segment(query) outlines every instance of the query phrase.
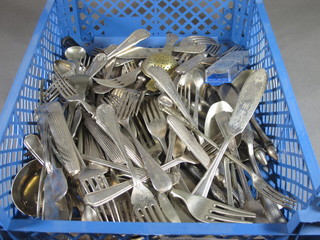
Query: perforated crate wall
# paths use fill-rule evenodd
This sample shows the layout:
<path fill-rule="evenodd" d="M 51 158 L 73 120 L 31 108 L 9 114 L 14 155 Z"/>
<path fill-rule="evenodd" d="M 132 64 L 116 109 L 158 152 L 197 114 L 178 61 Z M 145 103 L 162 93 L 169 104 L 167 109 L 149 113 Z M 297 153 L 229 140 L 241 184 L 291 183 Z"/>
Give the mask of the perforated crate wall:
<path fill-rule="evenodd" d="M 268 41 L 265 34 L 259 13 L 255 7 L 253 11 L 252 27 L 250 31 L 250 36 L 247 44 L 250 54 L 251 69 L 255 69 L 266 68 L 269 77 L 268 82 L 267 89 L 264 94 L 260 104 L 256 115 L 260 120 L 261 125 L 276 147 L 279 153 L 279 161 L 272 160 L 268 162 L 269 172 L 270 177 L 269 180 L 274 181 L 272 185 L 281 190 L 286 195 L 293 197 L 299 201 L 299 208 L 306 208 L 308 204 L 308 200 L 314 195 L 314 187 L 310 178 L 304 157 L 302 153 L 300 145 L 287 104 L 283 88 L 280 81 L 277 68 L 274 61 Z M 286 217 L 291 216 L 288 210 L 285 209 Z"/>
<path fill-rule="evenodd" d="M 14 90 L 18 92 L 18 96 L 15 100 L 14 108 L 12 109 L 10 118 L 8 123 L 0 123 L 8 125 L 1 139 L 0 150 L 0 206 L 11 218 L 18 212 L 14 206 L 11 199 L 10 192 L 12 181 L 16 174 L 23 166 L 26 160 L 23 142 L 24 136 L 30 133 L 36 132 L 35 124 L 33 116 L 33 110 L 39 105 L 39 91 L 42 79 L 49 81 L 53 68 L 53 62 L 61 57 L 62 52 L 60 43 L 62 38 L 57 13 L 56 5 L 54 5 L 51 11 L 40 38 L 33 54 L 30 58 L 28 69 L 24 76 L 24 79 L 19 79 L 22 83 L 19 89 Z"/>
<path fill-rule="evenodd" d="M 163 36 L 169 31 L 175 34 L 182 35 L 193 35 L 197 34 L 204 35 L 218 36 L 230 39 L 233 15 L 233 0 L 217 0 L 213 1 L 207 0 L 199 0 L 195 1 L 189 0 L 185 1 L 171 0 L 162 0 L 158 1 L 150 0 L 133 1 L 127 0 L 116 0 L 106 1 L 84 0 L 74 1 L 64 0 L 60 0 L 60 5 L 67 13 L 64 21 L 67 25 L 66 29 L 70 35 L 74 36 L 80 40 L 89 41 L 94 37 L 122 36 L 127 34 L 128 28 L 141 27 L 150 31 L 153 36 Z"/>
<path fill-rule="evenodd" d="M 26 57 L 16 80 L 7 106 L 13 106 L 5 109 L 6 116 L 2 116 L 3 132 L 0 145 L 0 219 L 12 230 L 26 232 L 31 239 L 41 239 L 38 231 L 67 233 L 75 229 L 83 232 L 82 224 L 88 227 L 94 226 L 107 235 L 93 234 L 89 235 L 94 239 L 103 239 L 109 235 L 110 227 L 102 227 L 97 223 L 93 224 L 87 223 L 54 221 L 49 223 L 34 220 L 10 219 L 22 217 L 11 202 L 10 190 L 13 178 L 26 161 L 23 139 L 25 135 L 36 131 L 33 116 L 33 110 L 38 104 L 40 82 L 43 78 L 49 83 L 53 67 L 53 62 L 61 57 L 62 52 L 60 44 L 61 38 L 67 35 L 71 35 L 81 42 L 90 42 L 95 37 L 126 36 L 137 28 L 145 28 L 151 31 L 153 39 L 165 36 L 167 30 L 181 36 L 198 34 L 233 41 L 247 47 L 250 52 L 250 62 L 253 69 L 264 67 L 267 71 L 269 76 L 268 88 L 257 111 L 257 116 L 267 134 L 273 141 L 279 152 L 279 161 L 269 161 L 269 182 L 284 194 L 294 197 L 299 203 L 299 208 L 306 208 L 310 200 L 315 196 L 319 181 L 314 175 L 315 171 L 307 166 L 316 166 L 311 161 L 315 161 L 310 154 L 306 157 L 312 149 L 302 140 L 298 138 L 297 125 L 298 114 L 292 110 L 292 99 L 287 100 L 287 95 L 291 96 L 286 76 L 276 63 L 274 45 L 269 44 L 261 14 L 255 0 L 248 0 L 178 1 L 167 1 L 159 0 L 155 1 L 101 0 L 49 0 L 41 25 Z M 203 235 L 216 233 L 214 236 L 230 238 L 240 235 L 240 239 L 248 239 L 247 235 L 264 235 L 266 239 L 273 239 L 279 236 L 289 236 L 286 226 L 276 225 L 263 227 L 254 224 L 249 226 L 233 224 L 225 225 L 230 227 L 223 227 L 225 234 L 218 233 L 220 228 L 213 224 L 204 226 L 200 224 L 195 228 Z M 191 225 L 150 225 L 146 224 L 129 228 L 138 234 L 149 233 L 158 229 L 163 229 L 163 234 L 169 235 L 177 231 L 194 231 Z M 128 231 L 128 225 L 111 225 L 114 232 Z M 81 239 L 82 234 L 66 235 L 70 239 Z M 49 239 L 56 239 L 59 234 L 50 234 L 42 233 Z M 285 216 L 290 219 L 294 211 L 284 210 Z M 305 130 L 299 126 L 300 136 L 304 137 Z M 237 229 L 237 233 L 231 231 Z"/>

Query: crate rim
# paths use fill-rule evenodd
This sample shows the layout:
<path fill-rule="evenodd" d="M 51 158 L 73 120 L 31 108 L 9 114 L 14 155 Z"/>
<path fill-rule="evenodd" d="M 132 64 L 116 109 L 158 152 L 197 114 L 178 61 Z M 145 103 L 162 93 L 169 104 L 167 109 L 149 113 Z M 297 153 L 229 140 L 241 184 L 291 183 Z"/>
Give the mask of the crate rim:
<path fill-rule="evenodd" d="M 253 224 L 226 223 L 217 223 L 213 224 L 209 223 L 156 223 L 134 222 L 108 222 L 107 224 L 104 222 L 89 222 L 73 221 L 51 220 L 39 220 L 33 219 L 29 220 L 19 219 L 14 219 L 10 225 L 9 230 L 11 231 L 36 232 L 51 232 L 86 233 L 118 234 L 126 234 L 131 235 L 135 234 L 146 235 L 268 235 L 287 236 L 289 233 L 285 223 L 274 224 L 263 224 L 255 223 L 252 229 Z"/>
<path fill-rule="evenodd" d="M 100 233 L 106 233 L 123 234 L 123 227 L 127 227 L 127 234 L 136 234 L 138 228 L 141 234 L 150 235 L 165 234 L 186 234 L 199 235 L 199 230 L 201 230 L 200 235 L 205 234 L 228 234 L 230 232 L 234 234 L 234 230 L 237 230 L 237 235 L 269 235 L 273 233 L 280 236 L 291 234 L 299 224 L 301 220 L 308 221 L 307 213 L 310 210 L 298 210 L 287 224 L 254 224 L 255 228 L 241 228 L 248 224 L 224 223 L 217 223 L 213 226 L 222 226 L 218 229 L 210 228 L 204 223 L 180 223 L 173 225 L 169 223 L 116 223 L 92 222 L 62 221 L 54 221 L 30 219 L 10 219 L 1 207 L 0 209 L 0 220 L 5 230 L 14 231 L 33 232 L 50 232 L 59 232 L 63 229 L 76 232 L 87 233 L 92 229 L 101 229 Z M 271 51 L 282 87 L 285 89 L 284 94 L 286 99 L 290 99 L 287 103 L 302 151 L 314 189 L 314 197 L 320 189 L 320 168 L 315 156 L 295 97 L 293 91 L 288 74 L 274 35 L 268 15 L 262 0 L 254 0 L 261 18 L 268 43 L 272 46 Z M 41 34 L 46 25 L 46 21 L 53 6 L 57 0 L 47 0 L 44 8 L 40 16 L 25 54 L 22 60 L 7 98 L 1 112 L 0 123 L 8 123 L 13 111 L 15 103 L 19 96 L 19 90 L 27 73 Z M 0 124 L 0 136 L 2 140 L 8 125 Z M 56 230 L 51 229 L 54 225 Z M 219 229 L 225 229 L 221 232 Z"/>

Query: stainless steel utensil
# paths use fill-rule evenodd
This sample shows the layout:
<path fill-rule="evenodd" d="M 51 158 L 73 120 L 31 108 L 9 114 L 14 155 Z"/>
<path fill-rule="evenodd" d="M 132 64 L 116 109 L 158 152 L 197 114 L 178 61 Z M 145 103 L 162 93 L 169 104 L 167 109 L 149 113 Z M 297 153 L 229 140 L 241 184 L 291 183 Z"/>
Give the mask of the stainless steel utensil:
<path fill-rule="evenodd" d="M 151 99 L 143 105 L 142 111 L 142 115 L 147 128 L 151 134 L 153 136 L 159 141 L 161 145 L 164 152 L 166 153 L 167 151 L 166 135 L 168 127 L 165 117 L 164 113 L 160 111 L 158 104 L 158 103 L 155 99 Z"/>
<path fill-rule="evenodd" d="M 248 79 L 241 92 L 239 96 L 239 99 L 231 117 L 226 130 L 226 136 L 224 142 L 221 147 L 218 154 L 211 164 L 208 170 L 193 192 L 195 194 L 199 193 L 206 196 L 208 192 L 210 186 L 214 175 L 221 160 L 231 140 L 238 134 L 242 132 L 249 121 L 260 100 L 261 97 L 265 90 L 267 77 L 264 70 L 259 70 Z"/>
<path fill-rule="evenodd" d="M 251 218 L 255 218 L 255 214 L 250 212 L 244 212 L 244 210 L 238 209 L 216 201 L 210 199 L 195 195 L 175 189 L 174 189 L 169 193 L 174 197 L 176 197 L 184 201 L 189 211 L 192 215 L 194 217 L 199 221 L 208 223 L 213 222 L 223 222 L 246 223 L 252 223 L 249 221 L 245 221 L 240 218 L 241 217 Z"/>
<path fill-rule="evenodd" d="M 13 202 L 19 211 L 27 215 L 35 217 L 37 210 L 37 204 L 38 188 L 41 170 L 42 170 L 42 166 L 38 160 L 32 160 L 25 165 L 17 174 L 14 179 L 11 188 L 11 194 Z"/>
<path fill-rule="evenodd" d="M 121 102 L 119 106 L 117 106 L 118 110 L 118 120 L 121 125 L 126 129 L 139 153 L 146 169 L 147 170 L 154 188 L 160 192 L 165 192 L 171 189 L 172 183 L 170 179 L 166 173 L 162 170 L 158 164 L 152 157 L 143 147 L 140 142 L 136 139 L 131 129 L 129 124 L 130 118 L 135 111 L 137 111 L 137 108 L 142 95 L 137 91 L 124 91 L 121 98 Z"/>
<path fill-rule="evenodd" d="M 190 115 L 184 104 L 179 97 L 175 89 L 175 87 L 168 73 L 161 68 L 160 67 L 152 66 L 146 68 L 142 67 L 147 75 L 156 81 L 157 85 L 160 89 L 160 90 L 164 92 L 171 98 L 174 103 L 178 108 L 186 119 L 195 126 L 193 119 Z"/>
<path fill-rule="evenodd" d="M 129 191 L 133 186 L 133 180 L 129 180 L 103 190 L 88 194 L 83 198 L 84 202 L 92 206 L 99 206 L 113 199 L 114 198 L 119 196 L 125 192 Z M 162 165 L 161 168 L 165 171 L 181 163 L 186 162 L 193 164 L 197 163 L 197 161 L 187 156 L 181 156 L 167 163 Z M 139 178 L 142 182 L 146 180 L 150 177 L 147 175 L 145 175 Z"/>

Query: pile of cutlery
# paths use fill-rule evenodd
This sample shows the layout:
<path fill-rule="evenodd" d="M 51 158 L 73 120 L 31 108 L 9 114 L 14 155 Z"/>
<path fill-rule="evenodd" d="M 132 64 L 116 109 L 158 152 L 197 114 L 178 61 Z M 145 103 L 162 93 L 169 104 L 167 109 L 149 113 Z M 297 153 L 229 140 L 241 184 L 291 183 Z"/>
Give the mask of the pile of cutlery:
<path fill-rule="evenodd" d="M 150 48 L 138 46 L 140 42 L 150 37 L 150 32 L 139 28 L 117 46 L 113 44 L 103 49 L 95 49 L 91 55 L 81 46 L 69 46 L 65 52 L 65 58 L 55 62 L 53 75 L 49 87 L 41 91 L 40 105 L 34 112 L 39 134 L 25 136 L 25 143 L 31 159 L 37 159 L 43 166 L 37 194 L 37 212 L 34 216 L 44 219 L 126 222 L 203 222 L 264 223 L 285 222 L 281 208 L 296 208 L 297 202 L 284 192 L 280 192 L 263 179 L 261 171 L 268 172 L 268 161 L 278 161 L 276 148 L 255 119 L 254 114 L 266 88 L 268 78 L 265 69 L 242 71 L 231 83 L 214 86 L 207 84 L 206 69 L 230 52 L 243 50 L 241 46 L 221 43 L 209 37 L 191 36 L 180 39 L 168 32 L 164 48 Z"/>

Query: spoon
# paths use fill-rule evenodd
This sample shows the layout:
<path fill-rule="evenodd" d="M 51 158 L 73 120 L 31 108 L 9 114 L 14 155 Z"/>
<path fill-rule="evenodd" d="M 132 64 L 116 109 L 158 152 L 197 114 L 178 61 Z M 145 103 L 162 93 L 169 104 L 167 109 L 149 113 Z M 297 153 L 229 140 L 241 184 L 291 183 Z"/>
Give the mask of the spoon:
<path fill-rule="evenodd" d="M 233 138 L 244 130 L 259 103 L 260 100 L 266 88 L 267 80 L 267 75 L 264 69 L 260 69 L 255 72 L 249 77 L 244 85 L 242 90 L 239 95 L 238 101 L 231 116 L 226 128 L 226 136 L 224 141 L 218 153 L 215 158 L 210 165 L 209 168 L 201 180 L 193 191 L 193 194 L 203 196 L 207 195 L 212 182 L 213 178 L 225 152 L 229 144 Z"/>
<path fill-rule="evenodd" d="M 147 57 L 143 62 L 141 66 L 141 69 L 143 73 L 147 76 L 151 78 L 151 79 L 146 85 L 147 89 L 151 91 L 157 91 L 158 89 L 155 80 L 150 76 L 146 70 L 147 69 L 153 66 L 159 67 L 165 70 L 171 77 L 174 72 L 174 70 L 178 64 L 173 55 L 172 54 L 173 46 L 178 39 L 178 37 L 172 33 L 168 33 L 166 36 L 166 43 L 164 47 L 162 52 L 152 54 Z"/>
<path fill-rule="evenodd" d="M 219 128 L 220 124 L 216 124 L 219 123 L 219 114 L 223 112 L 232 113 L 233 111 L 232 107 L 226 102 L 222 101 L 221 101 L 214 104 L 210 107 L 206 118 L 205 125 L 205 134 L 209 136 L 212 140 L 218 133 L 222 132 Z M 229 160 L 228 158 L 224 158 L 224 164 L 225 180 L 225 184 L 227 192 L 228 205 L 233 206 L 234 206 L 233 198 L 232 194 L 233 190 L 232 191 L 231 174 L 230 169 Z M 211 134 L 211 129 L 216 132 L 213 134 Z M 210 127 L 213 125 L 211 123 L 216 126 L 214 128 Z M 241 141 L 241 137 L 240 139 L 239 143 Z"/>
<path fill-rule="evenodd" d="M 42 168 L 42 164 L 44 164 L 44 151 L 41 143 L 39 139 L 36 135 L 31 134 L 26 136 L 24 140 L 24 144 L 30 152 L 37 159 L 31 161 L 24 166 L 18 173 L 15 178 L 13 182 L 11 190 L 12 194 L 12 198 L 15 205 L 20 211 L 27 215 L 33 216 L 33 217 L 37 216 L 37 212 L 39 192 L 39 186 L 41 175 Z"/>
<path fill-rule="evenodd" d="M 64 77 L 68 78 L 75 74 L 76 67 L 75 63 L 65 60 L 59 59 L 61 60 L 56 60 L 54 63 L 54 71 L 59 73 Z"/>
<path fill-rule="evenodd" d="M 264 209 L 260 202 L 254 199 L 251 192 L 247 181 L 243 169 L 238 167 L 237 169 L 240 181 L 242 186 L 244 198 L 242 203 L 241 201 L 240 203 L 243 209 L 252 212 L 256 213 L 256 217 L 255 222 L 260 223 L 266 223 L 267 221 L 264 213 Z M 226 129 L 225 127 L 231 114 L 229 113 L 224 112 L 217 115 L 217 121 L 222 133 L 225 137 Z M 236 157 L 238 159 L 240 159 L 236 143 L 235 144 L 235 139 L 232 139 L 228 147 L 232 155 Z M 246 129 L 248 129 L 250 125 L 248 124 L 244 130 L 243 133 L 244 134 L 246 133 Z M 252 140 L 253 142 L 253 137 Z"/>
<path fill-rule="evenodd" d="M 83 60 L 86 56 L 86 50 L 83 48 L 79 46 L 74 46 L 67 48 L 67 50 L 65 51 L 65 55 L 67 59 L 74 62 L 75 64 L 75 73 L 78 74 L 79 74 L 81 69 L 80 70 L 81 60 Z"/>
<path fill-rule="evenodd" d="M 37 202 L 38 190 L 40 175 L 42 169 L 42 165 L 36 160 L 32 160 L 25 165 L 18 173 L 13 181 L 11 192 L 13 202 L 18 209 L 23 213 L 27 215 L 35 217 L 37 210 Z"/>

